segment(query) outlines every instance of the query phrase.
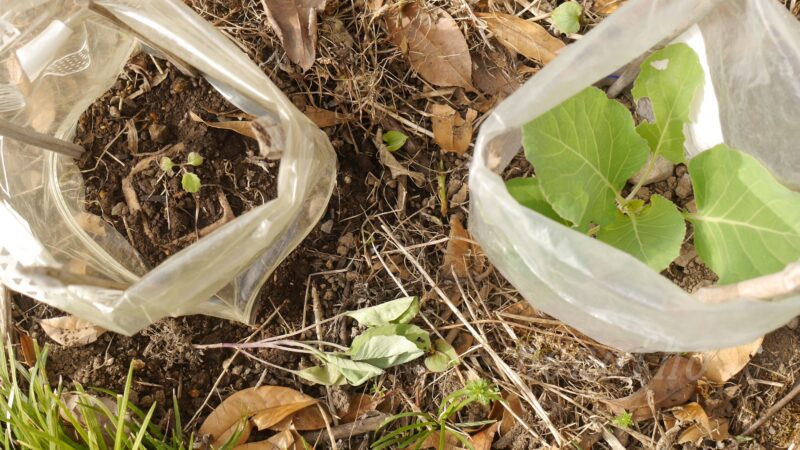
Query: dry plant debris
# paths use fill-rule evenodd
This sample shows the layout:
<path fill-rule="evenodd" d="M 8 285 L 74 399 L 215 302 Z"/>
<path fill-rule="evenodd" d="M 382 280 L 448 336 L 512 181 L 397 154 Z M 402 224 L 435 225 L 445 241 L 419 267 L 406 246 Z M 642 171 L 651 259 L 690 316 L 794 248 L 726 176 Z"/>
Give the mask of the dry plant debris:
<path fill-rule="evenodd" d="M 86 345 L 96 341 L 106 330 L 87 321 L 71 315 L 40 320 L 40 324 L 45 333 L 52 339 L 59 344 L 66 347 Z"/>

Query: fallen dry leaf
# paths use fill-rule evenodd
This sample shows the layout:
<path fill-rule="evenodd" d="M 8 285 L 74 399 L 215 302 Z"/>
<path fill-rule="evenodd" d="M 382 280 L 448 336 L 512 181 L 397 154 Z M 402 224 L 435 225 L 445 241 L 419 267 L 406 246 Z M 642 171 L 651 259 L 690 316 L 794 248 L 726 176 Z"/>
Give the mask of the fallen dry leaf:
<path fill-rule="evenodd" d="M 703 407 L 698 402 L 691 402 L 681 407 L 677 408 L 672 412 L 676 419 L 682 422 L 697 424 L 710 435 L 711 429 L 709 419 Z"/>
<path fill-rule="evenodd" d="M 695 392 L 696 383 L 702 374 L 702 365 L 697 359 L 678 356 L 673 356 L 664 363 L 647 385 L 635 393 L 625 398 L 609 401 L 610 405 L 614 408 L 632 413 L 633 420 L 640 421 L 654 417 L 648 402 L 648 393 L 652 392 L 653 405 L 656 410 L 677 406 L 686 403 Z"/>
<path fill-rule="evenodd" d="M 431 103 L 429 110 L 431 115 L 432 129 L 436 143 L 445 151 L 453 152 L 462 155 L 468 148 L 472 138 L 473 130 L 472 124 L 477 116 L 477 112 L 472 109 L 468 109 L 466 113 L 466 118 L 462 118 L 459 112 L 447 105 Z"/>
<path fill-rule="evenodd" d="M 383 396 L 374 396 L 358 393 L 351 399 L 347 410 L 340 414 L 340 423 L 348 423 L 353 422 L 365 413 L 376 410 L 379 405 L 387 398 Z"/>
<path fill-rule="evenodd" d="M 304 408 L 269 428 L 274 431 L 283 431 L 289 429 L 304 431 L 311 430 L 318 430 L 326 427 L 327 424 L 326 419 L 321 410 L 321 405 L 318 403 L 314 405 Z"/>
<path fill-rule="evenodd" d="M 34 366 L 36 362 L 36 355 L 34 343 L 33 339 L 27 333 L 23 331 L 18 329 L 18 335 L 22 357 L 26 365 L 30 367 Z"/>
<path fill-rule="evenodd" d="M 474 338 L 472 334 L 465 332 L 460 332 L 453 341 L 452 345 L 454 349 L 459 356 L 463 354 L 472 347 L 472 345 L 474 342 Z"/>
<path fill-rule="evenodd" d="M 504 308 L 501 312 L 505 314 L 523 316 L 537 318 L 541 317 L 541 314 L 527 301 L 523 300 L 512 304 Z"/>
<path fill-rule="evenodd" d="M 348 122 L 351 118 L 351 116 L 334 111 L 309 106 L 304 109 L 304 114 L 320 128 L 330 127 Z"/>
<path fill-rule="evenodd" d="M 261 411 L 280 406 L 307 402 L 315 399 L 293 389 L 279 386 L 263 386 L 256 388 L 246 389 L 235 393 L 226 398 L 219 406 L 212 411 L 202 424 L 199 431 L 203 435 L 211 435 L 216 449 L 225 442 L 224 437 L 232 434 L 244 418 L 248 418 Z M 246 433 L 249 437 L 250 421 L 246 421 Z M 240 439 L 239 443 L 246 442 L 246 438 Z M 281 421 L 286 420 L 286 415 L 278 420 Z"/>
<path fill-rule="evenodd" d="M 106 330 L 89 322 L 74 316 L 69 315 L 65 316 L 41 320 L 40 324 L 46 334 L 53 340 L 59 344 L 66 347 L 72 347 L 86 345 L 97 340 Z"/>
<path fill-rule="evenodd" d="M 595 12 L 602 15 L 609 15 L 625 3 L 628 0 L 595 0 L 592 9 Z"/>
<path fill-rule="evenodd" d="M 498 52 L 478 52 L 473 55 L 473 80 L 476 88 L 487 95 L 493 96 L 497 96 L 501 99 L 513 93 L 519 86 L 519 82 L 510 75 L 511 70 L 508 65 L 505 55 Z"/>
<path fill-rule="evenodd" d="M 516 394 L 509 394 L 505 399 L 507 403 L 507 408 L 503 408 L 502 417 L 499 427 L 499 430 L 502 436 L 509 433 L 518 420 L 509 412 L 509 408 L 513 413 L 520 417 L 523 417 L 523 411 L 520 399 Z"/>
<path fill-rule="evenodd" d="M 281 42 L 288 57 L 293 63 L 297 64 L 304 70 L 310 69 L 315 60 L 317 37 L 317 10 L 325 7 L 325 0 L 262 0 L 269 22 Z"/>
<path fill-rule="evenodd" d="M 497 40 L 506 47 L 530 59 L 543 64 L 548 64 L 565 45 L 561 40 L 553 36 L 542 26 L 513 15 L 500 13 L 478 13 L 477 16 L 486 22 L 487 26 L 492 32 Z"/>
<path fill-rule="evenodd" d="M 412 68 L 427 81 L 438 86 L 459 86 L 469 90 L 475 90 L 472 86 L 472 67 L 468 44 L 453 18 L 445 11 L 439 7 L 425 8 L 416 3 L 410 3 L 403 6 L 399 12 L 388 13 L 386 19 L 390 40 L 406 54 Z"/>
<path fill-rule="evenodd" d="M 500 424 L 499 422 L 495 422 L 486 428 L 470 436 L 474 450 L 490 450 L 499 426 Z"/>
<path fill-rule="evenodd" d="M 422 173 L 409 170 L 399 162 L 380 140 L 383 137 L 379 136 L 376 139 L 376 144 L 379 149 L 379 157 L 382 164 L 390 170 L 392 178 L 396 178 L 400 176 L 408 176 L 418 186 L 423 186 L 425 182 L 425 178 Z"/>
<path fill-rule="evenodd" d="M 695 423 L 682 432 L 678 439 L 678 444 L 693 443 L 697 446 L 706 438 L 718 441 L 722 441 L 728 439 L 729 435 L 729 424 L 728 420 L 716 418 L 709 419 L 709 430 Z"/>
<path fill-rule="evenodd" d="M 758 351 L 763 341 L 763 336 L 754 342 L 737 347 L 706 352 L 702 354 L 702 358 L 705 369 L 705 378 L 710 381 L 716 383 L 724 383 L 741 371 Z"/>
<path fill-rule="evenodd" d="M 292 403 L 279 405 L 261 410 L 254 414 L 252 418 L 253 423 L 259 431 L 272 427 L 279 423 L 291 415 L 305 408 L 315 404 L 319 401 L 313 398 L 309 398 L 304 400 L 298 401 Z"/>
<path fill-rule="evenodd" d="M 285 430 L 271 437 L 266 440 L 238 445 L 232 449 L 235 450 L 286 450 L 292 448 L 297 448 L 296 444 L 298 440 L 295 435 L 291 430 Z"/>
<path fill-rule="evenodd" d="M 468 273 L 467 257 L 469 253 L 471 246 L 469 233 L 462 224 L 459 216 L 453 216 L 450 220 L 451 229 L 443 261 L 443 268 L 446 275 L 450 275 L 452 266 L 452 272 L 458 277 L 466 277 Z"/>
<path fill-rule="evenodd" d="M 194 112 L 190 111 L 189 115 L 192 120 L 196 122 L 202 123 L 207 126 L 212 128 L 229 130 L 250 138 L 255 139 L 257 138 L 252 128 L 252 121 L 235 121 L 237 120 L 222 122 L 207 122 Z"/>

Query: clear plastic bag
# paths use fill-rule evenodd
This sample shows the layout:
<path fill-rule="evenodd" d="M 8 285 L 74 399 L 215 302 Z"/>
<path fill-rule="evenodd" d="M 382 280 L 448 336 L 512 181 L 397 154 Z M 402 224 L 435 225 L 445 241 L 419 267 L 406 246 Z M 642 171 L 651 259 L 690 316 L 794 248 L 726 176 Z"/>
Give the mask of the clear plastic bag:
<path fill-rule="evenodd" d="M 764 301 L 742 298 L 721 304 L 703 303 L 633 257 L 592 238 L 562 226 L 519 204 L 509 194 L 500 175 L 521 148 L 521 126 L 592 84 L 608 76 L 659 43 L 676 35 L 695 49 L 706 67 L 706 87 L 696 106 L 696 120 L 687 131 L 687 151 L 692 155 L 722 141 L 756 156 L 789 186 L 800 187 L 800 123 L 800 23 L 774 0 L 631 0 L 581 39 L 564 49 L 557 58 L 499 106 L 481 128 L 470 173 L 470 229 L 496 267 L 534 306 L 600 341 L 626 351 L 696 351 L 735 346 L 752 340 L 787 323 L 800 312 L 800 296 Z"/>
<path fill-rule="evenodd" d="M 113 84 L 130 56 L 142 42 L 180 67 L 196 70 L 231 102 L 245 112 L 255 115 L 270 135 L 272 147 L 283 151 L 279 169 L 277 198 L 246 213 L 164 261 L 150 271 L 124 237 L 98 217 L 85 212 L 82 176 L 72 159 L 0 136 L 0 281 L 9 288 L 120 333 L 131 334 L 163 317 L 200 313 L 247 322 L 259 290 L 275 267 L 299 244 L 323 214 L 335 183 L 336 157 L 327 136 L 294 107 L 290 101 L 238 47 L 178 0 L 100 0 L 96 1 L 6 0 L 0 13 L 0 119 L 69 141 L 73 136 L 79 115 Z M 51 270 L 67 273 L 78 265 L 96 280 L 91 283 L 71 283 L 62 277 L 49 276 Z"/>

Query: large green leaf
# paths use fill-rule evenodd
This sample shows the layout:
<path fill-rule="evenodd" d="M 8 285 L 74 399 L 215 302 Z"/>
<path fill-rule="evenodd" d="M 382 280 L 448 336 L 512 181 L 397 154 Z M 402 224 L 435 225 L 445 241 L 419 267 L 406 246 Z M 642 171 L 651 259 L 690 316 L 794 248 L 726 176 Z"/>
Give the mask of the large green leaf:
<path fill-rule="evenodd" d="M 679 256 L 686 229 L 684 219 L 673 203 L 658 195 L 653 195 L 650 200 L 650 205 L 643 208 L 640 212 L 628 214 L 619 213 L 616 222 L 600 229 L 597 235 L 598 239 L 630 254 L 642 261 L 654 270 L 660 271 L 667 267 L 673 260 Z"/>
<path fill-rule="evenodd" d="M 523 129 L 523 144 L 527 158 L 534 165 L 540 185 L 547 199 L 559 216 L 577 225 L 580 230 L 587 230 L 589 224 L 605 225 L 614 221 L 616 216 L 615 200 L 619 198 L 619 192 L 629 178 L 643 166 L 649 155 L 648 143 L 636 132 L 630 112 L 622 104 L 610 99 L 600 90 L 590 87 L 525 125 Z"/>
<path fill-rule="evenodd" d="M 379 326 L 392 323 L 406 323 L 410 321 L 415 317 L 419 310 L 419 301 L 417 297 L 406 297 L 383 303 L 372 307 L 363 308 L 358 310 L 345 313 L 347 315 L 357 320 L 361 325 L 368 326 Z"/>
<path fill-rule="evenodd" d="M 800 259 L 800 195 L 780 184 L 768 170 L 753 157 L 722 144 L 696 155 L 689 163 L 689 169 L 693 182 L 697 213 L 689 215 L 689 220 L 694 224 L 695 232 L 694 242 L 699 255 L 706 264 L 718 274 L 721 284 L 726 284 L 780 271 L 789 263 Z"/>
<path fill-rule="evenodd" d="M 572 226 L 569 222 L 560 217 L 553 209 L 545 197 L 539 185 L 539 179 L 531 177 L 521 177 L 508 180 L 506 186 L 510 195 L 522 205 L 566 226 Z"/>
<path fill-rule="evenodd" d="M 354 386 L 361 385 L 369 379 L 379 375 L 385 372 L 380 368 L 364 362 L 353 361 L 346 357 L 330 354 L 326 354 L 324 359 L 327 364 L 332 367 L 331 371 L 335 370 L 341 373 L 348 383 Z"/>
<path fill-rule="evenodd" d="M 314 383 L 325 385 L 340 385 L 348 383 L 343 375 L 335 366 L 329 365 L 323 366 L 315 366 L 303 369 L 297 372 L 298 376 Z"/>
<path fill-rule="evenodd" d="M 415 344 L 420 350 L 427 351 L 431 346 L 429 334 L 416 325 L 410 324 L 390 324 L 385 326 L 373 327 L 368 329 L 356 337 L 351 344 L 350 353 L 355 354 L 359 352 L 361 347 L 374 338 L 380 336 L 401 336 Z"/>
<path fill-rule="evenodd" d="M 683 127 L 689 120 L 690 107 L 696 93 L 703 83 L 704 73 L 696 53 L 687 44 L 674 44 L 652 53 L 641 65 L 641 71 L 635 82 L 632 93 L 636 102 L 645 97 L 649 98 L 656 123 L 641 123 L 636 130 L 647 140 L 655 156 L 661 155 L 675 163 L 684 162 L 684 140 Z"/>
<path fill-rule="evenodd" d="M 397 335 L 391 336 L 375 336 L 358 346 L 357 350 L 351 353 L 353 361 L 361 361 L 375 366 L 384 369 L 408 362 L 420 357 L 425 353 L 415 343 L 402 336 Z"/>

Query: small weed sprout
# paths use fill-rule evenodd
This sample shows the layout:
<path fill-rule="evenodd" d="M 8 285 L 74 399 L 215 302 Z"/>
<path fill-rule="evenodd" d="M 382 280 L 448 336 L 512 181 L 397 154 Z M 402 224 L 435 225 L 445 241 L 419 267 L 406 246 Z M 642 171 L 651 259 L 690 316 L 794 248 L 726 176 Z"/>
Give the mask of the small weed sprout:
<path fill-rule="evenodd" d="M 612 419 L 613 424 L 621 428 L 627 429 L 632 427 L 634 423 L 632 413 L 628 412 L 624 412 L 619 414 Z"/>
<path fill-rule="evenodd" d="M 162 157 L 160 161 L 160 166 L 161 170 L 170 175 L 175 167 L 179 167 L 183 173 L 181 183 L 183 190 L 189 193 L 197 193 L 203 185 L 198 175 L 187 170 L 187 166 L 199 167 L 204 161 L 203 156 L 196 152 L 191 152 L 187 155 L 185 163 L 177 164 L 170 158 L 166 156 Z"/>
<path fill-rule="evenodd" d="M 489 405 L 493 401 L 503 402 L 498 388 L 486 380 L 480 379 L 468 382 L 463 389 L 453 392 L 443 399 L 439 406 L 436 415 L 425 412 L 408 412 L 396 414 L 387 419 L 380 428 L 384 428 L 390 424 L 402 419 L 411 417 L 416 419 L 415 423 L 399 427 L 386 434 L 372 444 L 371 450 L 379 450 L 390 448 L 421 448 L 432 439 L 436 440 L 436 448 L 440 450 L 448 448 L 446 444 L 448 436 L 457 440 L 466 448 L 474 450 L 472 443 L 468 436 L 462 429 L 480 427 L 494 423 L 494 419 L 475 422 L 460 422 L 452 423 L 451 420 L 458 412 L 472 404 Z"/>

